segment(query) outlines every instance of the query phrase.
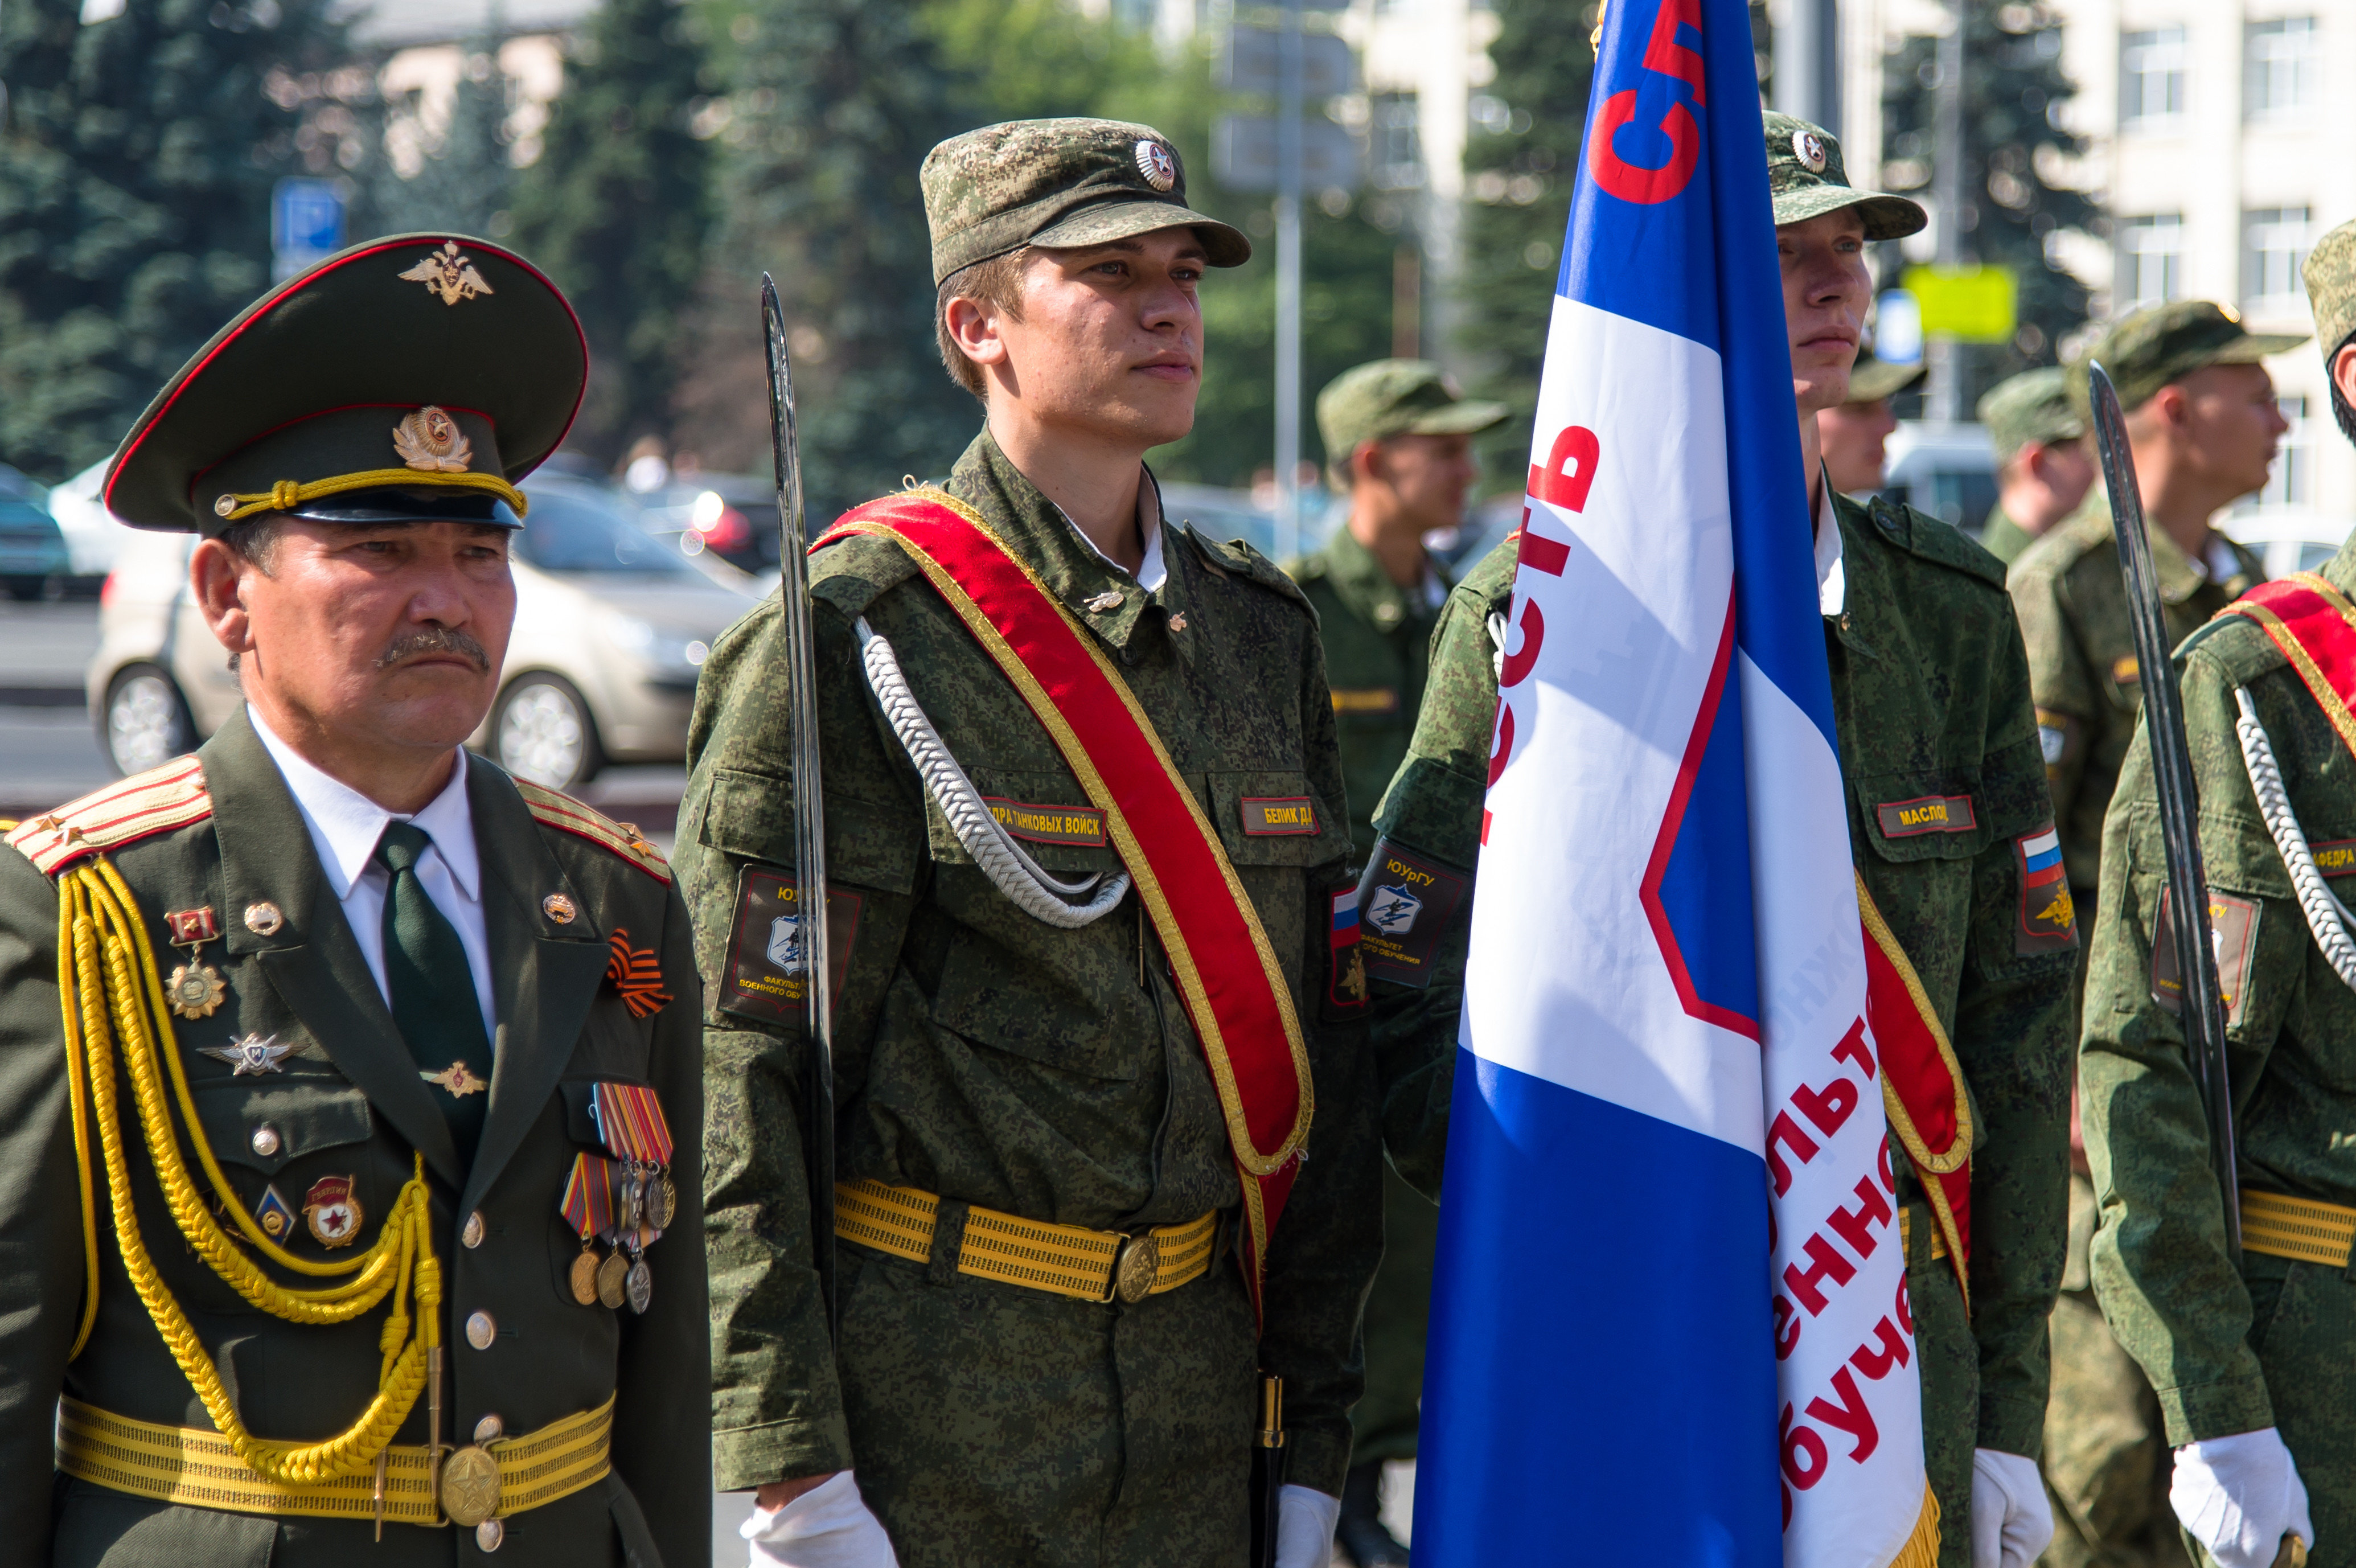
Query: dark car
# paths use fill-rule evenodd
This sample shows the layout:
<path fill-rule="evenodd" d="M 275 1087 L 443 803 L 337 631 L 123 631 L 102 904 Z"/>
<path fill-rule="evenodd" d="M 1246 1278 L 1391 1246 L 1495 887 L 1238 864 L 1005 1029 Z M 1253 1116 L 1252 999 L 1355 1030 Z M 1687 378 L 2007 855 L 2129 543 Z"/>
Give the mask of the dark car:
<path fill-rule="evenodd" d="M 13 599 L 36 600 L 70 573 L 71 560 L 62 532 L 47 509 L 47 489 L 11 467 L 0 464 L 0 583 Z"/>

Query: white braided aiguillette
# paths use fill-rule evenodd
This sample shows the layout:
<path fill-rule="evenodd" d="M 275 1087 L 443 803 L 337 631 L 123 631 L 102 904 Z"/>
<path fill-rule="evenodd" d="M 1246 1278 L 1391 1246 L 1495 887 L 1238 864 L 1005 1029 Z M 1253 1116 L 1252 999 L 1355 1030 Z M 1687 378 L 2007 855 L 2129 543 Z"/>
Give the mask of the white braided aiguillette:
<path fill-rule="evenodd" d="M 2246 768 L 2261 813 L 2287 871 L 2297 901 L 2321 951 L 2342 982 L 2356 991 L 2356 944 L 2347 933 L 2348 912 L 2329 887 L 2314 862 L 2303 832 L 2292 811 L 2273 748 L 2246 687 L 2235 688 L 2240 715 L 2235 725 Z"/>

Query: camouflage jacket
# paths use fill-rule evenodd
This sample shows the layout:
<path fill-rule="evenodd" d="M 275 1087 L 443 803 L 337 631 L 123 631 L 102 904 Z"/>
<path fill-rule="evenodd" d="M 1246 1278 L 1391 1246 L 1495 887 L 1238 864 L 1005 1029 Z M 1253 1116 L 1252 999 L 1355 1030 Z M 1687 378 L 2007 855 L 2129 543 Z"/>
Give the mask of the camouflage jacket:
<path fill-rule="evenodd" d="M 2036 538 L 2025 531 L 2005 512 L 2002 503 L 1992 508 L 1983 524 L 1978 542 L 2008 568 Z"/>
<path fill-rule="evenodd" d="M 1203 1054 L 1136 900 L 1079 930 L 1056 930 L 1015 908 L 974 865 L 924 789 L 862 677 L 852 622 L 862 616 L 895 650 L 913 693 L 980 793 L 1087 823 L 1088 798 L 1023 700 L 904 552 L 888 541 L 855 536 L 819 551 L 812 565 L 829 875 L 856 916 L 836 929 L 837 1176 L 908 1186 L 1028 1218 L 1107 1230 L 1180 1223 L 1241 1201 L 1218 1102 Z M 1307 1156 L 1270 1247 L 1261 1361 L 1285 1378 L 1293 1480 L 1339 1493 L 1359 1381 L 1357 1308 L 1381 1253 L 1379 1159 L 1360 1023 L 1323 1024 L 1331 892 L 1348 884 L 1343 783 L 1314 619 L 1295 586 L 1261 556 L 1165 521 L 1166 584 L 1149 595 L 1099 555 L 983 434 L 948 481 L 1106 648 L 1221 836 L 1290 980 L 1309 1040 L 1317 1106 Z M 698 693 L 677 859 L 706 977 L 715 1470 L 723 1490 L 851 1465 L 841 1391 L 813 1273 L 801 1135 L 804 1058 L 794 1030 L 726 1012 L 729 950 L 744 865 L 793 866 L 787 669 L 774 597 L 716 644 Z M 1121 867 L 1096 827 L 1025 846 L 1054 875 L 1112 874 Z M 1316 831 L 1247 833 L 1245 798 L 1309 800 Z"/>
<path fill-rule="evenodd" d="M 2140 714 L 2141 693 L 2137 662 L 2106 493 L 2099 484 L 2077 513 L 2031 542 L 2013 564 L 2007 579 L 2026 646 L 2050 788 L 2070 884 L 2082 897 L 2098 888 L 2104 818 Z M 2242 570 L 2222 583 L 2214 582 L 2159 529 L 2148 532 L 2169 641 L 2179 641 L 2264 576 L 2258 558 L 2236 544 L 2231 546 Z"/>
<path fill-rule="evenodd" d="M 2068 1037 L 2075 940 L 2027 934 L 2028 905 L 2017 845 L 2051 821 L 2020 642 L 1995 561 L 1947 525 L 1903 507 L 1837 499 L 1847 589 L 1843 614 L 1825 623 L 1855 861 L 1878 906 L 1916 967 L 1965 1070 L 1976 1126 L 1972 1200 L 1971 1326 L 1978 1348 L 1977 1445 L 2034 1455 L 2043 1422 L 2047 1377 L 2046 1317 L 2065 1261 L 2069 1073 Z M 1485 622 L 1509 601 L 1515 553 L 1509 543 L 1485 560 L 1455 589 L 1435 636 L 1430 687 L 1408 756 L 1376 814 L 1383 839 L 1465 869 L 1474 865 L 1496 699 L 1495 649 Z M 1386 1133 L 1404 1175 L 1428 1180 L 1440 1167 L 1469 918 L 1453 922 L 1420 993 L 1377 983 L 1376 1035 L 1387 1078 Z M 1935 830 L 1907 824 L 1895 809 L 1931 800 L 1944 806 Z M 1902 1161 L 1901 1197 L 1922 1207 Z"/>
<path fill-rule="evenodd" d="M 1438 613 L 1420 589 L 1403 589 L 1391 579 L 1376 557 L 1344 527 L 1339 527 L 1321 552 L 1286 566 L 1318 614 L 1328 679 L 1331 684 L 1354 844 L 1362 851 L 1372 843 L 1373 810 L 1405 755 L 1424 693 L 1430 639 Z"/>
<path fill-rule="evenodd" d="M 2265 1326 L 2253 1306 L 2268 1257 L 2247 1255 L 2248 1284 L 2228 1262 L 2205 1119 L 2176 1013 L 2154 998 L 2155 923 L 2167 871 L 2147 739 L 2138 725 L 2110 809 L 2086 995 L 2080 1074 L 2085 1146 L 2102 1208 L 2092 1251 L 2094 1284 L 2117 1339 L 2145 1368 L 2160 1397 L 2171 1444 L 2265 1427 L 2276 1420 L 2251 1338 Z M 2257 806 L 2236 736 L 2236 687 L 2247 687 L 2270 739 L 2296 815 L 2340 897 L 2349 898 L 2348 857 L 2328 850 L 2356 836 L 2356 770 L 2348 749 L 2281 653 L 2257 626 L 2228 616 L 2178 657 L 2228 1015 L 2229 1069 L 2244 1187 L 2356 1206 L 2345 1129 L 2356 1124 L 2356 1001 L 2316 946 Z M 2347 545 L 2321 571 L 2342 592 L 2356 588 L 2356 545 Z"/>

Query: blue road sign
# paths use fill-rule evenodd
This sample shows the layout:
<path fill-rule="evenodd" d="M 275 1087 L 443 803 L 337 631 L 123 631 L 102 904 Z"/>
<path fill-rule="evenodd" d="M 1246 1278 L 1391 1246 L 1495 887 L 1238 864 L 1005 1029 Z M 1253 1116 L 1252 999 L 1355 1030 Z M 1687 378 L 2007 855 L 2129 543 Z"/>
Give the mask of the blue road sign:
<path fill-rule="evenodd" d="M 338 182 L 326 179 L 282 178 L 273 188 L 272 231 L 275 275 L 282 280 L 343 247 L 346 208 Z"/>

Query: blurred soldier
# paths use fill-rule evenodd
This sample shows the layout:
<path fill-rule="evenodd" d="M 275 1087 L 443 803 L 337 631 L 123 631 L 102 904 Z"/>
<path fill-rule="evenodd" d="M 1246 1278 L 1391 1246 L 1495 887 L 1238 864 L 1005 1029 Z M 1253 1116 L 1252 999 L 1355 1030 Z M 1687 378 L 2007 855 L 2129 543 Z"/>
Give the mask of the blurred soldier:
<path fill-rule="evenodd" d="M 2356 1563 L 2356 1406 L 2349 1399 L 2356 1299 L 2348 1269 L 2356 1204 L 2342 1131 L 2356 1112 L 2356 977 L 2342 911 L 2356 811 L 2347 721 L 2356 546 L 2345 546 L 2316 574 L 2261 585 L 2181 645 L 2177 654 L 2227 1021 L 2228 1072 L 2239 1153 L 2243 1253 L 2237 1272 L 2227 1251 L 2209 1128 L 2174 1008 L 2179 993 L 2162 897 L 2166 866 L 2147 741 L 2137 727 L 2105 825 L 2081 1071 L 2086 1149 L 2101 1211 L 2092 1244 L 2093 1285 L 2118 1341 L 2150 1377 L 2173 1462 L 2171 1510 L 2208 1559 L 2233 1568 L 2265 1568 L 2295 1532 L 2323 1568 Z M 2305 275 L 2341 424 L 2356 383 L 2356 226 L 2341 226 L 2314 247 Z M 2229 364 L 2232 448 L 2253 472 L 2271 408 L 2255 365 Z"/>
<path fill-rule="evenodd" d="M 1371 844 L 1373 809 L 1402 758 L 1423 695 L 1430 635 L 1448 590 L 1422 546 L 1425 534 L 1460 526 L 1475 471 L 1471 438 L 1509 416 L 1505 404 L 1462 400 L 1435 363 L 1389 359 L 1360 366 L 1336 378 L 1318 396 L 1317 415 L 1333 483 L 1348 497 L 1349 515 L 1319 553 L 1287 566 L 1317 612 L 1341 746 L 1354 844 Z M 1383 1465 L 1414 1457 L 1438 1212 L 1432 1202 L 1387 1169 L 1384 1176 L 1385 1252 L 1367 1305 L 1364 1327 L 1367 1389 L 1351 1414 L 1355 1439 L 1338 1535 L 1360 1568 L 1386 1568 L 1408 1557 L 1378 1519 Z"/>
<path fill-rule="evenodd" d="M 1947 524 L 1880 499 L 1867 506 L 1842 497 L 1823 476 L 1816 415 L 1842 403 L 1869 291 L 1865 244 L 1919 231 L 1926 218 L 1912 200 L 1850 188 L 1834 138 L 1813 125 L 1770 113 L 1764 129 L 1794 366 L 1794 390 L 1815 523 L 1815 553 L 1857 869 L 1918 971 L 1962 1068 L 1975 1110 L 1969 1316 L 1956 1269 L 1909 1165 L 1899 1163 L 1910 1293 L 1920 1348 L 1926 1461 L 1941 1511 L 1944 1568 L 2027 1568 L 2052 1529 L 2035 1465 L 2046 1398 L 2046 1322 L 2064 1253 L 2069 1010 L 2077 938 L 2067 902 L 2039 897 L 2025 871 L 2025 854 L 2052 831 L 2020 642 L 1996 561 Z M 1468 874 L 1475 863 L 1515 547 L 1510 539 L 1453 590 L 1435 636 L 1428 695 L 1406 761 L 1377 811 L 1375 865 L 1393 844 Z M 1387 1134 L 1403 1172 L 1429 1187 L 1438 1181 L 1454 1057 L 1468 919 L 1459 917 L 1415 971 L 1373 962 Z M 1908 831 L 1896 806 L 1944 801 L 1937 827 Z"/>
<path fill-rule="evenodd" d="M 793 1564 L 1233 1564 L 1245 1555 L 1257 1366 L 1283 1378 L 1288 1463 L 1278 1561 L 1314 1568 L 1329 1556 L 1360 1383 L 1356 1322 L 1380 1252 L 1380 1158 L 1365 1069 L 1343 775 L 1313 610 L 1272 563 L 1166 518 L 1143 455 L 1191 428 L 1203 361 L 1200 274 L 1249 255 L 1241 234 L 1189 209 L 1175 149 L 1145 125 L 1068 119 L 992 125 L 942 143 L 922 165 L 945 364 L 983 403 L 985 424 L 948 482 L 858 508 L 813 553 L 832 956 L 841 1330 L 831 1342 L 811 1242 L 801 1040 L 786 651 L 775 599 L 714 649 L 693 722 L 680 854 L 707 978 L 718 1485 L 761 1493 L 748 1532 L 760 1561 Z"/>
<path fill-rule="evenodd" d="M 1835 489 L 1844 495 L 1859 496 L 1879 489 L 1885 482 L 1886 442 L 1900 424 L 1890 407 L 1890 398 L 1920 379 L 1924 367 L 1899 365 L 1877 360 L 1869 349 L 1860 349 L 1852 376 L 1848 399 L 1818 413 L 1816 423 L 1824 468 Z"/>
<path fill-rule="evenodd" d="M 241 682 L 245 703 L 199 751 L 25 822 L 0 850 L 0 1509 L 12 1563 L 429 1568 L 468 1563 L 700 1568 L 709 1560 L 708 1330 L 701 1233 L 700 1030 L 688 918 L 651 844 L 563 796 L 512 779 L 461 747 L 493 703 L 515 608 L 509 545 L 527 502 L 514 485 L 558 446 L 580 403 L 587 358 L 573 311 L 539 271 L 490 243 L 437 235 L 375 241 L 325 261 L 247 309 L 171 380 L 131 432 L 105 477 L 105 505 L 135 527 L 195 534 L 187 588 Z"/>
<path fill-rule="evenodd" d="M 1975 413 L 1989 433 L 1997 467 L 1998 499 L 1983 524 L 1981 544 L 2008 566 L 2030 542 L 2079 509 L 2099 470 L 2084 419 L 2070 400 L 2067 371 L 2056 366 L 2019 373 L 2000 383 L 1981 397 Z"/>

